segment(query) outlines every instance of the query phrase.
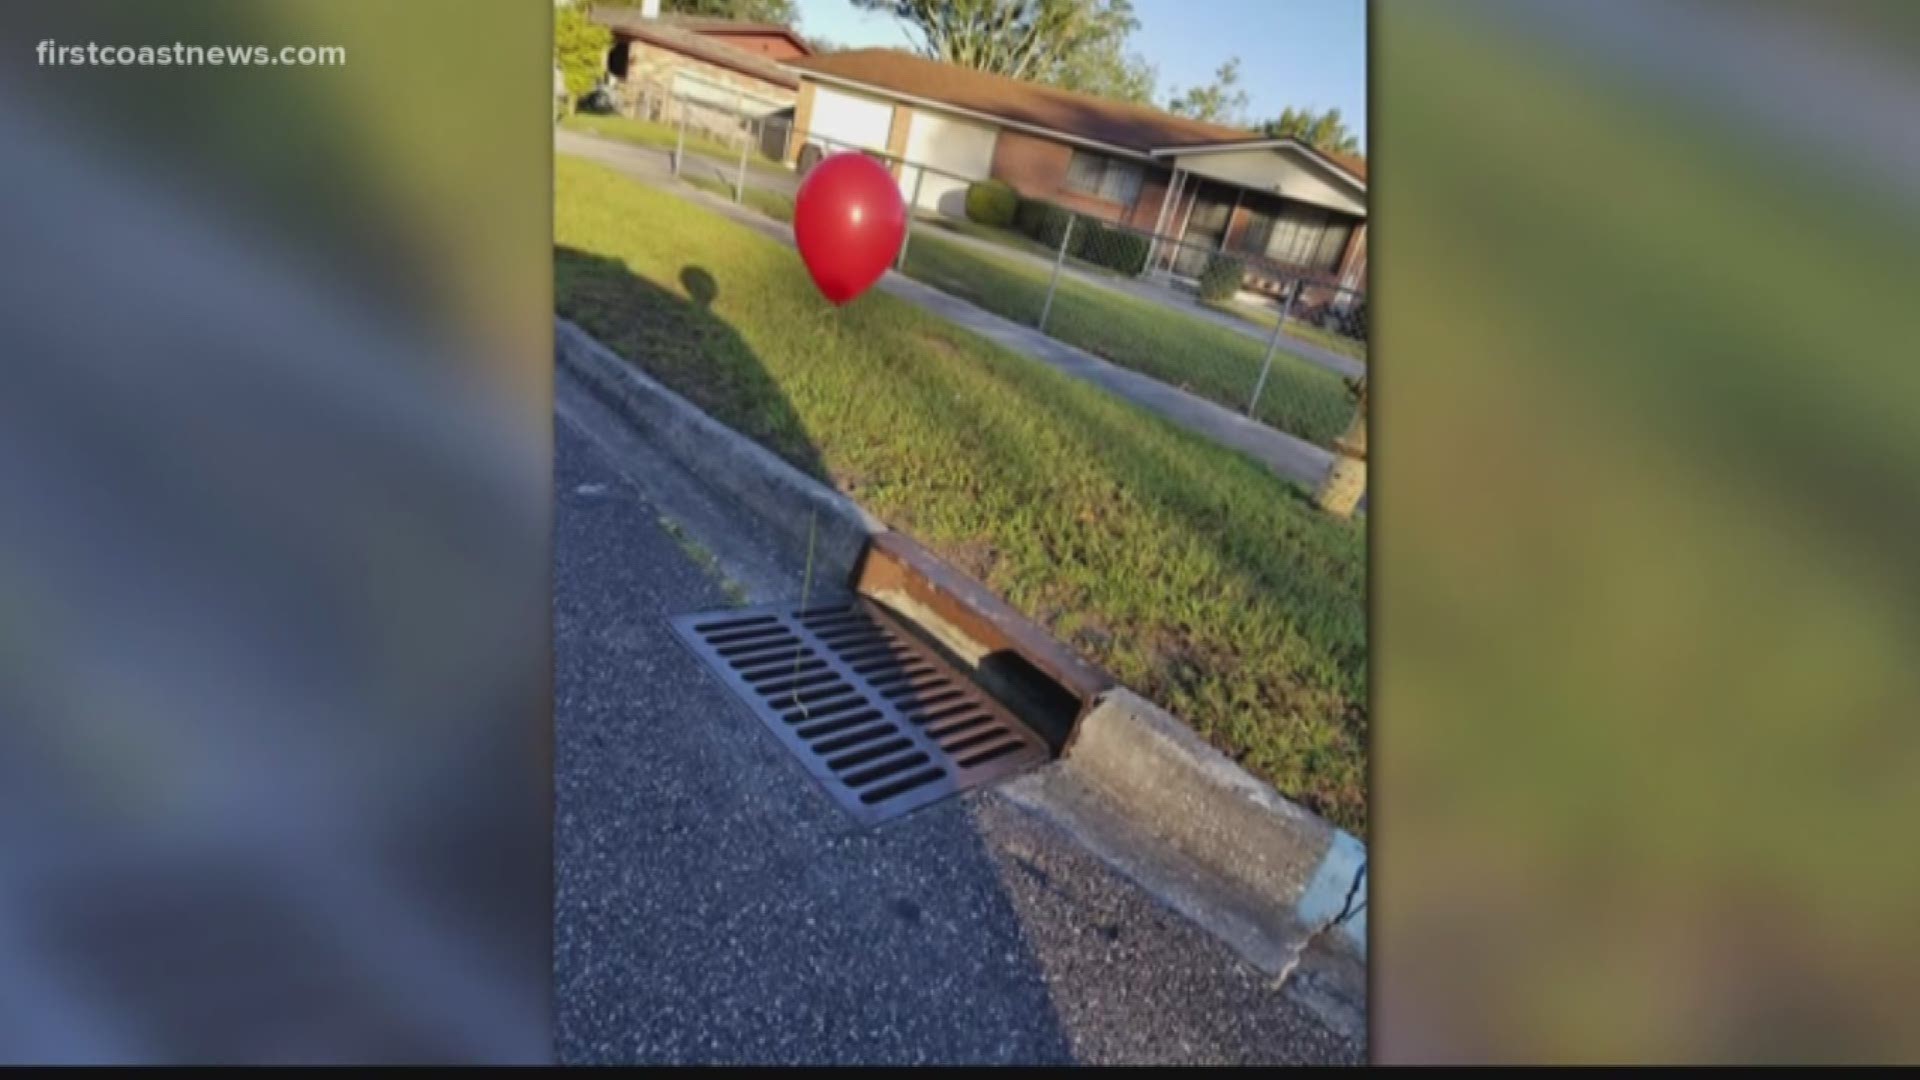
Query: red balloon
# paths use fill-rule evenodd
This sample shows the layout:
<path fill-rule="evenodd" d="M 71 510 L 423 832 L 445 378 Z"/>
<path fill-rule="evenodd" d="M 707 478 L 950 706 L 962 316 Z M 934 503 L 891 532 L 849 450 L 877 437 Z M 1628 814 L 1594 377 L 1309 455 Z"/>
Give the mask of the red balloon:
<path fill-rule="evenodd" d="M 865 291 L 889 268 L 898 252 L 907 228 L 907 209 L 896 182 L 886 167 L 861 152 L 845 151 L 823 158 L 808 174 L 796 193 L 793 227 L 799 251 L 819 291 L 834 305 L 843 305 Z"/>

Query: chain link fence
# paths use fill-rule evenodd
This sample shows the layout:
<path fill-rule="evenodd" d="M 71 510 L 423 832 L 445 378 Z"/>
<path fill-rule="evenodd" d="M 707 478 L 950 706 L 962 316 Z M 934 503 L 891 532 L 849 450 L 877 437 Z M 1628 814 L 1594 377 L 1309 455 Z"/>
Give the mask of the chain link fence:
<path fill-rule="evenodd" d="M 1052 268 L 1035 325 L 1044 332 L 1065 336 L 1051 327 L 1064 269 L 1078 270 L 1080 279 L 1133 298 L 1146 298 L 1189 320 L 1207 318 L 1217 326 L 1234 319 L 1241 342 L 1228 342 L 1226 351 L 1243 358 L 1256 343 L 1260 359 L 1241 395 L 1231 394 L 1230 380 L 1209 380 L 1202 385 L 1219 391 L 1206 395 L 1263 420 L 1278 357 L 1323 354 L 1318 365 L 1342 372 L 1365 364 L 1367 353 L 1366 294 L 1342 285 L 1333 275 L 1273 260 L 1262 255 L 1165 235 L 1047 204 L 1022 201 L 1015 230 L 1052 249 Z M 1321 415 L 1291 427 L 1308 429 L 1318 442 L 1351 414 L 1346 402 L 1301 403 Z M 1215 334 L 1206 343 L 1217 344 L 1222 340 Z M 1257 327 L 1263 340 L 1251 341 Z"/>
<path fill-rule="evenodd" d="M 1122 230 L 1150 245 L 1146 272 L 1190 284 L 1199 299 L 1220 304 L 1237 304 L 1255 313 L 1261 323 L 1284 317 L 1291 329 L 1312 328 L 1321 332 L 1338 351 L 1365 360 L 1368 338 L 1366 292 L 1345 285 L 1335 273 L 1274 259 L 1265 254 L 1130 230 Z"/>
<path fill-rule="evenodd" d="M 793 107 L 715 85 L 698 95 L 688 94 L 680 87 L 666 83 L 629 78 L 614 85 L 614 109 L 628 118 L 677 129 L 698 148 L 722 148 L 731 153 L 744 149 L 764 162 L 785 163 L 793 125 Z"/>

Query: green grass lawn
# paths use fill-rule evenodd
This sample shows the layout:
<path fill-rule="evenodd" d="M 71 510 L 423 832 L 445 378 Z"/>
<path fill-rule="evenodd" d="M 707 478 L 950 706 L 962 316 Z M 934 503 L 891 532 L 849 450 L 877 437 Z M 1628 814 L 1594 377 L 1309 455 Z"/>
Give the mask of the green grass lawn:
<path fill-rule="evenodd" d="M 1015 230 L 981 223 L 965 218 L 956 218 L 937 213 L 925 213 L 916 216 L 918 222 L 951 232 L 996 243 L 1043 258 L 1050 259 L 1054 257 L 1054 251 L 1028 236 Z"/>
<path fill-rule="evenodd" d="M 556 161 L 556 299 L 558 311 L 713 415 L 846 492 L 886 521 L 916 537 L 1128 684 L 1181 715 L 1214 743 L 1282 791 L 1350 829 L 1364 830 L 1367 660 L 1364 531 L 1314 512 L 1306 493 L 1246 458 L 1191 435 L 1131 405 L 876 291 L 838 310 L 819 298 L 793 250 L 724 217 L 591 163 L 564 157 Z"/>
<path fill-rule="evenodd" d="M 1047 333 L 1116 363 L 1149 375 L 1243 413 L 1266 353 L 1266 344 L 1177 311 L 1063 277 L 1048 322 Z M 964 220 L 919 217 L 909 243 L 906 274 L 1017 322 L 1034 325 L 1043 305 L 1050 272 L 1016 258 L 996 256 L 940 237 L 940 229 L 1016 246 L 1019 241 L 1044 254 L 1042 246 L 1020 234 Z M 1284 352 L 1277 354 L 1256 415 L 1264 423 L 1325 447 L 1344 430 L 1352 416 L 1352 403 L 1341 377 Z M 762 214 L 790 223 L 794 209 L 791 197 L 749 187 L 745 202 Z M 683 177 L 684 182 L 732 199 L 731 184 L 705 178 Z M 1333 337 L 1313 328 L 1300 327 L 1304 341 Z"/>
<path fill-rule="evenodd" d="M 563 118 L 561 125 L 565 129 L 641 146 L 671 150 L 677 145 L 678 130 L 672 125 L 617 116 L 582 113 Z M 687 152 L 701 154 L 731 162 L 738 160 L 739 148 L 705 137 L 695 135 L 689 132 L 685 145 Z M 757 148 L 748 154 L 749 170 L 792 175 L 782 164 L 771 161 L 759 154 Z"/>
<path fill-rule="evenodd" d="M 1045 332 L 1102 357 L 1244 413 L 1267 349 L 1264 342 L 1168 308 L 1062 277 Z M 909 246 L 905 272 L 913 277 L 1018 322 L 1034 325 L 1045 300 L 1049 272 L 1016 259 L 982 252 L 919 229 Z M 1278 353 L 1255 415 L 1266 424 L 1322 446 L 1329 446 L 1351 420 L 1353 404 L 1340 376 L 1282 351 Z"/>
<path fill-rule="evenodd" d="M 989 225 L 963 218 L 955 218 L 940 214 L 929 213 L 918 216 L 917 221 L 953 233 L 987 241 L 1051 262 L 1056 258 L 1057 250 L 1013 229 Z M 1122 276 L 1116 270 L 1070 256 L 1066 263 L 1071 269 L 1112 277 Z"/>
<path fill-rule="evenodd" d="M 928 214 L 917 216 L 917 222 L 960 235 L 988 241 L 1015 251 L 1052 261 L 1056 256 L 1055 250 L 1016 230 L 989 225 L 968 219 Z M 1312 326 L 1296 322 L 1287 328 L 1287 336 L 1363 361 L 1367 359 L 1367 344 Z M 1263 328 L 1270 329 L 1277 323 L 1277 314 L 1229 301 L 1201 301 L 1210 307 Z M 1067 266 L 1081 272 L 1113 277 L 1124 276 L 1111 268 L 1069 256 Z M 1234 404 L 1244 408 L 1244 397 Z"/>
<path fill-rule="evenodd" d="M 1367 344 L 1305 323 L 1295 322 L 1287 327 L 1286 336 L 1317 345 L 1328 350 L 1363 361 L 1368 360 Z M 1277 313 L 1226 300 L 1201 300 L 1209 307 L 1266 329 L 1272 329 L 1278 320 Z"/>

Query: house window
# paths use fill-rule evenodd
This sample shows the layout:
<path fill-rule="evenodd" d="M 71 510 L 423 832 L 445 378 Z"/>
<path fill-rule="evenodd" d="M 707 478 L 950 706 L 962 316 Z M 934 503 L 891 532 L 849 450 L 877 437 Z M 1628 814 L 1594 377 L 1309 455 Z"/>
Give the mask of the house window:
<path fill-rule="evenodd" d="M 1135 202 L 1141 187 L 1143 174 L 1140 165 L 1096 154 L 1075 150 L 1070 161 L 1064 186 L 1068 191 L 1112 202 L 1130 205 Z"/>
<path fill-rule="evenodd" d="M 1273 260 L 1311 270 L 1331 272 L 1337 269 L 1348 244 L 1353 226 L 1350 220 L 1318 207 L 1297 203 L 1286 203 L 1277 210 L 1253 210 L 1236 246 L 1244 251 L 1263 255 Z"/>

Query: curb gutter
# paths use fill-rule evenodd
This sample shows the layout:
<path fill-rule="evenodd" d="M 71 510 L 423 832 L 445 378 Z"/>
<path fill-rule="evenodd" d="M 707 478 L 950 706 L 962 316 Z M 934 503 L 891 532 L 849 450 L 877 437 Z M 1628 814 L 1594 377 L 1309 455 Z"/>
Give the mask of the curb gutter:
<path fill-rule="evenodd" d="M 1181 720 L 1078 660 L 1063 682 L 1085 702 L 1057 762 L 989 790 L 1057 824 L 1155 896 L 1214 934 L 1259 970 L 1285 980 L 1312 950 L 1332 957 L 1332 975 L 1320 964 L 1313 979 L 1341 999 L 1341 1026 L 1357 1037 L 1351 1017 L 1365 1015 L 1367 849 L 1357 838 L 1291 802 L 1213 748 Z M 958 602 L 972 618 L 947 619 L 940 636 L 969 635 L 969 625 L 996 627 L 1012 638 L 1035 640 L 1068 652 L 1041 629 L 846 498 L 705 413 L 616 355 L 571 322 L 556 318 L 556 361 L 617 411 L 636 432 L 704 482 L 728 494 L 803 550 L 813 529 L 820 574 L 853 584 L 874 566 L 869 553 L 926 565 L 921 574 Z M 992 653 L 994 642 L 958 652 Z"/>

